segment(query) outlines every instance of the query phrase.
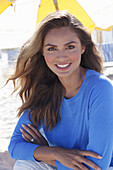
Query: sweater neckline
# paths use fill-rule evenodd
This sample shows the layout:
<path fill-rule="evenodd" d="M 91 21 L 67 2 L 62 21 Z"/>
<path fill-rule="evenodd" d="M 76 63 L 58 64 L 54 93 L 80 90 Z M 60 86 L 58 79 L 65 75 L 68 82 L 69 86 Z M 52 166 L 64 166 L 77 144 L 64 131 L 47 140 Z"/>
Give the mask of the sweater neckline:
<path fill-rule="evenodd" d="M 82 92 L 82 90 L 85 86 L 85 83 L 88 76 L 89 69 L 87 69 L 86 72 L 85 78 L 81 85 L 81 86 L 77 94 L 74 96 L 68 99 L 67 100 L 64 96 L 64 100 L 67 102 L 70 102 L 79 97 Z"/>

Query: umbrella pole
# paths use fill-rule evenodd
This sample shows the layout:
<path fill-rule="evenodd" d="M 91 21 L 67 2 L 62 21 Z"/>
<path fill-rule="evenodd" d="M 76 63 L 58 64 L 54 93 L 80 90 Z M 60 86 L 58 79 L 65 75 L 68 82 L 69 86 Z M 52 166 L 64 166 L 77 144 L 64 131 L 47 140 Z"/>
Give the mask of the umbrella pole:
<path fill-rule="evenodd" d="M 97 41 L 99 52 L 101 52 L 101 48 L 102 38 L 102 31 L 98 31 L 98 29 L 96 33 L 97 37 Z"/>
<path fill-rule="evenodd" d="M 57 0 L 53 0 L 53 2 L 55 6 L 56 11 L 60 10 L 59 9 L 58 5 L 58 1 Z"/>
<path fill-rule="evenodd" d="M 102 31 L 98 32 L 100 33 L 99 44 L 99 49 L 101 53 L 101 49 L 102 39 Z"/>

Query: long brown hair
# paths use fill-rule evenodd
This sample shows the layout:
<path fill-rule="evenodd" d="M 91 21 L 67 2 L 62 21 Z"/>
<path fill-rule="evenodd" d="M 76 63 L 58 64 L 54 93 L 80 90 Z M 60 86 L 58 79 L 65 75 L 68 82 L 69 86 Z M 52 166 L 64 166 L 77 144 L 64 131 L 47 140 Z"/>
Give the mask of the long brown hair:
<path fill-rule="evenodd" d="M 29 118 L 31 113 L 33 123 L 35 126 L 40 125 L 41 121 L 45 123 L 45 128 L 49 128 L 51 130 L 57 123 L 60 117 L 59 111 L 62 101 L 64 93 L 64 88 L 60 82 L 58 78 L 47 66 L 43 56 L 42 51 L 44 39 L 46 35 L 51 29 L 63 27 L 68 27 L 74 31 L 75 31 L 78 36 L 83 46 L 84 44 L 86 48 L 84 53 L 82 54 L 81 65 L 82 67 L 91 69 L 96 71 L 102 73 L 102 60 L 97 51 L 95 45 L 92 40 L 91 36 L 81 23 L 81 22 L 77 20 L 74 16 L 70 14 L 66 11 L 57 11 L 47 16 L 39 25 L 36 30 L 34 34 L 22 47 L 18 56 L 15 72 L 8 80 L 13 80 L 14 86 L 14 91 L 19 90 L 19 94 L 22 100 L 22 105 L 19 109 L 19 116 L 26 110 L 30 109 Z"/>

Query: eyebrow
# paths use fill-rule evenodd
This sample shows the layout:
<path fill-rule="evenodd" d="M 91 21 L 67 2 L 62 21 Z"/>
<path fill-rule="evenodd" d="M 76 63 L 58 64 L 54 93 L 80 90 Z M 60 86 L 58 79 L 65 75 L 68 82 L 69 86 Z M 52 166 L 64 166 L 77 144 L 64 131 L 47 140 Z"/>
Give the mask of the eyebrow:
<path fill-rule="evenodd" d="M 66 46 L 73 43 L 77 44 L 77 42 L 76 41 L 73 41 L 69 42 L 63 45 Z M 57 47 L 57 45 L 50 44 L 46 44 L 45 47 L 50 46 Z"/>
<path fill-rule="evenodd" d="M 73 43 L 77 44 L 77 42 L 76 41 L 72 41 L 70 42 L 69 42 L 63 45 L 65 45 L 66 46 Z"/>

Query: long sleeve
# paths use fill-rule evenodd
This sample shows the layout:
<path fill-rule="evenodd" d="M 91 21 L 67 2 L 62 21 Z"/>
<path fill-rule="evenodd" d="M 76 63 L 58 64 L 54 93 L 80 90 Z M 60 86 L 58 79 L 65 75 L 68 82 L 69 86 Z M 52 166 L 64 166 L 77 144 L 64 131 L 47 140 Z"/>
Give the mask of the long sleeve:
<path fill-rule="evenodd" d="M 86 77 L 78 93 L 73 97 L 69 99 L 65 99 L 63 100 L 61 109 L 62 115 L 61 119 L 55 127 L 50 131 L 48 130 L 44 131 L 47 138 L 48 142 L 50 142 L 50 146 L 52 145 L 65 148 L 74 149 L 89 150 L 97 153 L 102 156 L 101 160 L 95 158 L 87 157 L 88 159 L 92 161 L 99 166 L 102 170 L 106 170 L 110 165 L 112 159 L 113 145 L 113 86 L 109 80 L 104 76 L 92 70 L 87 70 Z M 19 120 L 12 136 L 11 141 L 9 147 L 9 152 L 12 158 L 17 159 L 23 159 L 34 160 L 33 153 L 35 149 L 38 145 L 33 144 L 25 142 L 20 132 L 21 124 L 26 124 L 30 123 L 28 116 L 28 111 L 23 114 Z M 58 170 L 67 170 L 71 169 L 63 165 L 56 160 L 56 165 Z M 92 170 L 89 166 L 88 168 Z"/>
<path fill-rule="evenodd" d="M 94 88 L 92 91 L 89 104 L 89 141 L 86 150 L 90 150 L 95 152 L 101 155 L 102 157 L 102 159 L 100 160 L 89 157 L 87 158 L 89 159 L 99 166 L 102 170 L 106 170 L 109 167 L 111 160 L 113 148 L 113 87 L 109 82 L 104 80 L 103 82 L 102 80 L 95 85 L 94 84 Z"/>
<path fill-rule="evenodd" d="M 71 130 L 68 135 L 66 131 L 68 137 L 73 140 L 70 142 L 69 140 L 68 143 L 69 147 L 76 148 L 84 150 L 92 151 L 102 156 L 102 160 L 96 158 L 88 157 L 87 158 L 96 164 L 103 170 L 107 170 L 109 167 L 111 162 L 113 150 L 113 86 L 109 80 L 103 76 L 99 78 L 97 76 L 89 75 L 89 76 L 85 85 L 84 88 L 79 95 L 79 98 L 70 99 L 71 100 L 66 102 L 71 103 L 71 107 L 74 111 L 72 104 L 75 108 L 75 116 L 76 114 L 75 120 L 73 119 L 67 121 L 66 124 L 71 121 L 72 125 L 71 126 Z M 62 165 L 60 162 L 56 161 L 57 168 L 60 170 L 68 170 L 69 168 Z M 66 110 L 67 110 L 69 117 L 71 114 L 65 104 L 65 110 L 64 108 L 65 114 L 63 115 L 66 115 Z M 72 141 L 75 140 L 75 145 L 70 145 L 74 142 Z M 86 165 L 90 170 L 94 169 L 90 167 Z M 74 130 L 74 121 L 76 125 Z M 71 132 L 72 130 L 72 137 L 72 139 L 71 136 Z M 80 110 L 79 112 L 79 108 L 83 108 Z M 81 97 L 80 99 L 80 95 L 81 93 Z M 61 137 L 60 140 L 61 142 Z"/>
<path fill-rule="evenodd" d="M 20 132 L 20 128 L 22 128 L 21 124 L 22 125 L 23 124 L 28 125 L 26 124 L 31 123 L 28 117 L 28 112 L 30 111 L 25 111 L 27 112 L 24 112 L 22 116 L 20 118 L 16 126 L 10 141 L 9 147 L 8 148 L 10 156 L 14 159 L 32 160 L 35 160 L 33 156 L 34 151 L 38 145 L 26 142 L 22 137 L 22 133 Z"/>

